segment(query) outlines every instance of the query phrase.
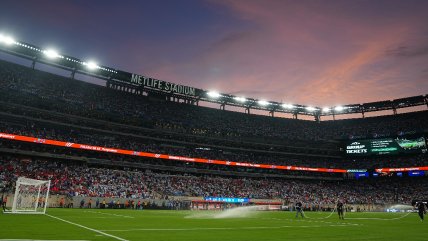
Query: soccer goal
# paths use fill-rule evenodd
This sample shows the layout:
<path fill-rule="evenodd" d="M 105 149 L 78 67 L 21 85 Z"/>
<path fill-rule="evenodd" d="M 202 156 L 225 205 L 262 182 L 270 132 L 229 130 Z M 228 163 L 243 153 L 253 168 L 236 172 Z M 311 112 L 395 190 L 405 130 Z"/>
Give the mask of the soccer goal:
<path fill-rule="evenodd" d="M 43 180 L 39 180 L 22 177 L 19 177 L 16 183 L 16 188 L 13 201 L 11 213 L 22 214 L 44 214 L 48 205 L 49 192 L 50 184 L 50 180 L 45 181 Z"/>

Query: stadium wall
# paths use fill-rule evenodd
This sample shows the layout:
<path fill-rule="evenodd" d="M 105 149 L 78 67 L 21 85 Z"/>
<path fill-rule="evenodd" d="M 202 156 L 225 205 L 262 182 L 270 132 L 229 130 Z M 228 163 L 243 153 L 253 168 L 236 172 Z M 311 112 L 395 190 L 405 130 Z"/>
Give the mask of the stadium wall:
<path fill-rule="evenodd" d="M 115 204 L 118 200 L 122 204 L 127 200 L 134 200 L 136 205 L 140 200 L 142 203 L 146 202 L 150 203 L 154 203 L 158 206 L 162 206 L 162 204 L 168 201 L 202 201 L 205 199 L 202 197 L 174 196 L 169 200 L 163 199 L 143 199 L 121 198 L 87 197 L 75 196 L 71 198 L 66 195 L 52 195 L 49 197 L 48 206 L 50 208 L 60 208 L 60 201 L 63 197 L 64 201 L 64 207 L 80 208 L 80 203 L 83 198 L 85 205 L 84 209 L 88 209 L 87 205 L 90 199 L 92 199 L 92 209 L 96 209 L 96 200 L 98 199 L 100 203 L 105 199 L 108 204 L 112 199 Z M 389 204 L 382 205 L 372 204 L 348 204 L 347 207 L 354 212 L 385 212 L 387 207 L 394 205 L 395 204 Z M 323 206 L 322 210 L 317 210 L 309 204 L 304 204 L 304 209 L 307 211 L 329 211 L 334 209 L 335 204 L 330 204 Z M 251 203 L 273 203 L 284 202 L 280 199 L 251 199 Z M 13 193 L 7 193 L 7 202 L 6 207 L 12 207 L 13 199 L 14 196 Z M 293 211 L 293 205 L 288 203 L 286 210 Z"/>

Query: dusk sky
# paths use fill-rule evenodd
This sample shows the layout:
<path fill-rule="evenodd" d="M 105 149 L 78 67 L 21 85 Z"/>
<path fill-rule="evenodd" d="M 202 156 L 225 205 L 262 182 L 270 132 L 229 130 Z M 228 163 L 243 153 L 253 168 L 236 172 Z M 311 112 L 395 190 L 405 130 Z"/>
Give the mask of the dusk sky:
<path fill-rule="evenodd" d="M 428 1 L 404 0 L 336 0 L 313 1 L 297 0 L 175 0 L 105 1 L 2 1 L 0 12 L 0 32 L 12 35 L 15 39 L 28 42 L 44 48 L 55 48 L 61 53 L 87 60 L 95 60 L 100 64 L 180 84 L 253 98 L 317 106 L 331 106 L 391 99 L 424 94 L 428 94 Z"/>

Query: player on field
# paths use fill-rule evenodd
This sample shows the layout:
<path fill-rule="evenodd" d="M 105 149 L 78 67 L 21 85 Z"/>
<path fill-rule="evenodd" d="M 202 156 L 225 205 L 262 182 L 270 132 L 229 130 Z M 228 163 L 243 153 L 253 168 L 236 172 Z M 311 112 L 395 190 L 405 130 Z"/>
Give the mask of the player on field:
<path fill-rule="evenodd" d="M 297 219 L 300 212 L 302 218 L 304 218 L 302 203 L 299 201 L 295 204 L 296 213 L 296 217 Z"/>
<path fill-rule="evenodd" d="M 3 194 L 1 199 L 3 211 L 7 211 L 6 210 L 7 196 L 6 196 Z"/>
<path fill-rule="evenodd" d="M 416 208 L 418 209 L 418 213 L 421 220 L 421 223 L 424 219 L 424 216 L 426 212 L 425 206 L 427 206 L 421 201 L 416 203 Z"/>
<path fill-rule="evenodd" d="M 344 204 L 339 200 L 336 207 L 337 208 L 338 216 L 339 214 L 339 219 L 342 219 L 343 221 L 344 217 Z"/>

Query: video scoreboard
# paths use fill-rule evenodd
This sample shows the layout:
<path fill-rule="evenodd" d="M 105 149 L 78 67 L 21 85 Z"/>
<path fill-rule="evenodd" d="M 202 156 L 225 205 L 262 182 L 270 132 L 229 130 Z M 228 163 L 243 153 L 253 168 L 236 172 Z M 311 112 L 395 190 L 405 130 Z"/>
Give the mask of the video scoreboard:
<path fill-rule="evenodd" d="M 345 154 L 349 156 L 359 156 L 382 155 L 387 154 L 389 155 L 411 153 L 423 153 L 427 152 L 427 148 L 426 139 L 423 137 L 418 137 L 408 138 L 401 137 L 397 138 L 392 138 L 374 139 L 360 140 L 348 141 L 345 146 Z"/>

